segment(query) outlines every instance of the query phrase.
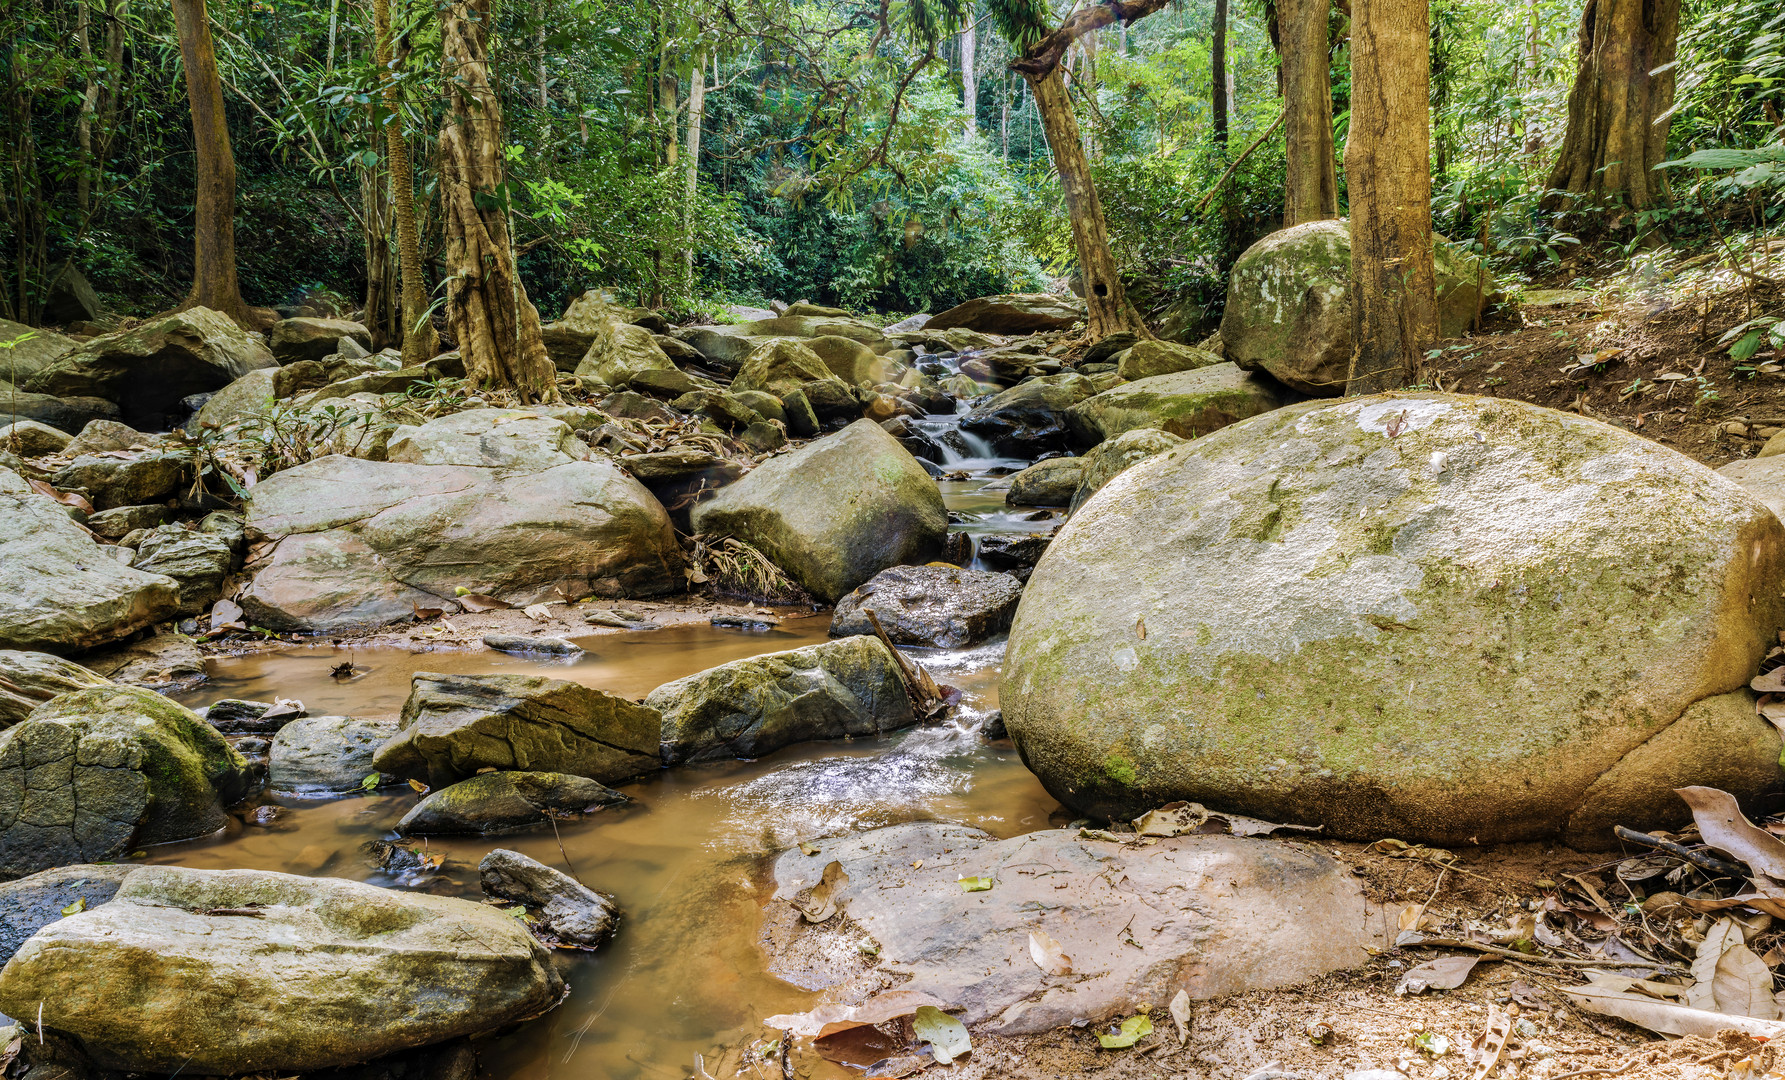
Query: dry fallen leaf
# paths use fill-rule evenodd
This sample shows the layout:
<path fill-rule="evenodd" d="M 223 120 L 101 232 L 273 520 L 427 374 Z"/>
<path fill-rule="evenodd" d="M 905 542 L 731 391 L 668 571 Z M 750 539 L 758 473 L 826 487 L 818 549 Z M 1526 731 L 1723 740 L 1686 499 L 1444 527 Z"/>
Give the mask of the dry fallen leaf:
<path fill-rule="evenodd" d="M 1771 893 L 1766 880 L 1785 881 L 1785 842 L 1756 827 L 1742 814 L 1734 795 L 1712 787 L 1692 786 L 1679 788 L 1676 792 L 1691 808 L 1694 820 L 1705 843 L 1745 863 L 1756 877 L 1756 885 L 1762 893 Z"/>
<path fill-rule="evenodd" d="M 1699 1035 L 1714 1039 L 1720 1031 L 1733 1030 L 1769 1039 L 1785 1038 L 1785 1022 L 1724 1014 L 1661 1001 L 1647 995 L 1626 989 L 1629 979 L 1600 979 L 1583 986 L 1560 990 L 1575 1004 L 1588 1011 L 1615 1017 L 1660 1034 L 1669 1035 Z"/>
<path fill-rule="evenodd" d="M 805 1013 L 771 1016 L 763 1021 L 765 1025 L 786 1031 L 793 1035 L 817 1038 L 851 1028 L 878 1024 L 912 1014 L 921 1006 L 941 1007 L 944 1003 L 931 995 L 919 991 L 893 990 L 874 997 L 858 1006 L 824 1005 Z"/>
<path fill-rule="evenodd" d="M 475 613 L 496 610 L 511 609 L 512 605 L 486 594 L 471 592 L 465 592 L 457 595 L 456 600 L 466 611 Z"/>
<path fill-rule="evenodd" d="M 1481 955 L 1454 955 L 1439 958 L 1422 963 L 1407 971 L 1395 989 L 1397 995 L 1413 994 L 1418 995 L 1428 989 L 1455 989 L 1463 985 L 1471 971 L 1481 960 Z"/>
<path fill-rule="evenodd" d="M 1063 976 L 1072 974 L 1071 959 L 1064 952 L 1059 942 L 1044 932 L 1037 930 L 1030 932 L 1028 940 L 1031 959 L 1045 974 L 1056 976 Z"/>
<path fill-rule="evenodd" d="M 834 916 L 839 909 L 838 894 L 849 882 L 849 877 L 838 861 L 831 861 L 824 869 L 820 883 L 812 889 L 807 901 L 803 906 L 798 903 L 794 905 L 808 923 L 821 923 Z"/>
<path fill-rule="evenodd" d="M 1692 966 L 1695 982 L 1686 994 L 1686 1004 L 1692 1008 L 1768 1020 L 1780 1020 L 1779 1008 L 1774 999 L 1771 970 L 1745 945 L 1743 927 L 1734 919 L 1726 917 L 1718 920 L 1705 935 Z"/>
<path fill-rule="evenodd" d="M 550 602 L 530 605 L 522 610 L 525 615 L 537 621 L 549 621 L 553 617 L 550 611 Z"/>
<path fill-rule="evenodd" d="M 1190 1000 L 1186 990 L 1180 988 L 1169 1003 L 1169 1011 L 1178 1030 L 1180 1048 L 1187 1044 L 1191 1014 Z"/>

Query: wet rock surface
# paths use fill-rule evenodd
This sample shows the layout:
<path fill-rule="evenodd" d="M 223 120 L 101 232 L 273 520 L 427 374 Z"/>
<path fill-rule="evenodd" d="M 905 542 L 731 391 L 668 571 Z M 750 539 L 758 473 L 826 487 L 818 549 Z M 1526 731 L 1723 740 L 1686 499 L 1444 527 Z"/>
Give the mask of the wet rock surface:
<path fill-rule="evenodd" d="M 612 935 L 619 922 L 619 911 L 611 900 L 564 873 L 515 851 L 498 848 L 486 855 L 479 865 L 480 886 L 487 895 L 523 903 L 536 920 L 535 927 L 541 934 L 558 943 L 580 948 L 594 948 Z"/>
<path fill-rule="evenodd" d="M 496 771 L 483 773 L 428 794 L 397 823 L 396 831 L 403 835 L 484 835 L 518 831 L 547 825 L 552 817 L 574 817 L 627 801 L 624 795 L 588 778 L 553 772 Z"/>
<path fill-rule="evenodd" d="M 342 716 L 317 716 L 295 719 L 281 726 L 271 743 L 268 765 L 268 783 L 273 791 L 295 795 L 324 796 L 361 790 L 367 777 L 377 772 L 372 760 L 379 747 L 398 733 L 398 721 Z"/>
<path fill-rule="evenodd" d="M 87 667 L 50 654 L 17 650 L 0 650 L 0 730 L 24 720 L 38 706 L 61 694 L 110 684 L 111 680 Z"/>
<path fill-rule="evenodd" d="M 109 901 L 119 888 L 124 878 L 138 867 L 119 865 L 76 864 L 42 871 L 10 882 L 0 883 L 0 968 L 38 929 L 64 918 L 68 909 L 90 910 Z"/>
<path fill-rule="evenodd" d="M 662 713 L 662 753 L 665 764 L 759 756 L 802 741 L 882 734 L 916 722 L 896 661 L 875 637 L 853 637 L 817 645 L 738 660 L 660 686 L 644 699 L 647 706 Z"/>
<path fill-rule="evenodd" d="M 562 772 L 615 784 L 658 769 L 660 718 L 656 710 L 577 683 L 529 675 L 457 675 L 417 671 L 402 715 L 401 730 L 377 752 L 374 763 L 384 773 L 423 780 L 437 788 L 474 775 L 481 769 Z"/>
<path fill-rule="evenodd" d="M 1020 582 L 1006 574 L 943 566 L 890 567 L 838 601 L 830 629 L 831 636 L 870 635 L 875 631 L 866 613 L 871 609 L 894 645 L 958 648 L 976 644 L 1007 630 L 1023 591 Z"/>
<path fill-rule="evenodd" d="M 1150 1008 L 1160 1016 L 1179 989 L 1198 1001 L 1247 990 L 1294 985 L 1327 971 L 1355 966 L 1365 949 L 1381 947 L 1387 926 L 1347 867 L 1312 846 L 1220 836 L 1178 837 L 1132 848 L 1055 829 L 1003 840 L 958 824 L 908 824 L 813 842 L 817 852 L 787 851 L 774 864 L 776 892 L 765 934 L 774 973 L 799 985 L 825 990 L 824 1000 L 852 1004 L 888 987 L 932 994 L 977 1028 L 1004 1035 L 1037 1032 Z M 847 918 L 806 925 L 790 905 L 818 883 L 832 861 L 840 863 L 848 882 L 831 894 Z M 1070 974 L 1047 975 L 1031 957 L 1031 932 L 1054 938 L 1070 961 Z M 959 878 L 990 878 L 991 889 L 967 892 Z M 867 966 L 860 963 L 864 934 L 879 950 Z"/>
<path fill-rule="evenodd" d="M 0 878 L 16 877 L 61 864 L 115 859 L 141 846 L 202 836 L 225 825 L 224 807 L 246 794 L 246 763 L 215 730 L 187 709 L 152 692 L 135 687 L 105 686 L 64 694 L 37 708 L 27 719 L 0 733 Z"/>
<path fill-rule="evenodd" d="M 1264 414 L 1288 404 L 1297 397 L 1272 380 L 1247 373 L 1229 362 L 1201 368 L 1153 377 L 1107 389 L 1073 407 L 1067 421 L 1081 443 L 1090 446 L 1136 428 L 1157 428 L 1183 439 L 1193 439 L 1253 416 Z"/>
<path fill-rule="evenodd" d="M 478 903 L 330 879 L 257 871 L 142 867 L 129 874 L 109 904 L 39 930 L 0 972 L 0 1012 L 35 1016 L 42 1001 L 44 1027 L 71 1034 L 96 1063 L 110 1069 L 168 1072 L 184 1067 L 199 1075 L 264 1071 L 299 1072 L 338 1066 L 493 1029 L 551 1008 L 564 988 L 544 950 L 516 920 Z"/>

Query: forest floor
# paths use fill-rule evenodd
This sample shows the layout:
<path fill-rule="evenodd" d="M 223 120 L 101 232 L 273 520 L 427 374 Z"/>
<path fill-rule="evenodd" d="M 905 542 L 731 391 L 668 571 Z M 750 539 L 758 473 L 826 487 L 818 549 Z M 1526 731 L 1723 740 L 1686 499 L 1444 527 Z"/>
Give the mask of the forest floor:
<path fill-rule="evenodd" d="M 1603 280 L 1591 290 L 1571 290 L 1562 303 L 1526 304 L 1515 314 L 1489 316 L 1482 332 L 1441 343 L 1442 355 L 1429 365 L 1434 387 L 1444 390 L 1512 398 L 1591 417 L 1634 431 L 1715 467 L 1753 454 L 1785 425 L 1785 359 L 1763 347 L 1745 362 L 1734 361 L 1722 336 L 1733 327 L 1761 315 L 1785 316 L 1785 241 L 1773 241 L 1770 260 L 1734 269 L 1709 263 L 1658 270 L 1651 264 Z M 1744 275 L 1756 273 L 1772 280 L 1756 281 Z"/>

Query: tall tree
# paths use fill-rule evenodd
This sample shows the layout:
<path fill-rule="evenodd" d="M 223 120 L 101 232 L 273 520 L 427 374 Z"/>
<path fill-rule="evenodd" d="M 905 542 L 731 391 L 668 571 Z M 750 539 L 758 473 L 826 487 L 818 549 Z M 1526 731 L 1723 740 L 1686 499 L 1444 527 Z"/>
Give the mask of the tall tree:
<path fill-rule="evenodd" d="M 1350 295 L 1354 346 L 1347 392 L 1368 393 L 1404 386 L 1414 378 L 1424 350 L 1438 338 L 1430 199 L 1429 10 L 1427 0 L 1352 0 L 1352 108 L 1345 160 L 1351 218 Z"/>
<path fill-rule="evenodd" d="M 698 192 L 698 175 L 705 110 L 705 66 L 707 51 L 704 46 L 696 49 L 691 67 L 684 173 L 684 186 L 681 212 L 683 288 L 691 296 L 693 291 L 695 250 L 692 235 L 694 205 Z"/>
<path fill-rule="evenodd" d="M 966 117 L 965 130 L 968 135 L 977 133 L 977 114 L 978 88 L 976 68 L 977 58 L 977 45 L 976 28 L 970 9 L 960 36 L 961 73 L 963 92 L 963 106 Z"/>
<path fill-rule="evenodd" d="M 1227 49 L 1229 0 L 1215 0 L 1211 33 L 1211 117 L 1213 138 L 1224 156 L 1228 145 L 1229 111 L 1228 75 L 1226 53 Z"/>
<path fill-rule="evenodd" d="M 1062 80 L 1060 66 L 1067 49 L 1084 36 L 1119 20 L 1128 24 L 1165 7 L 1168 0 L 1110 0 L 1074 11 L 1055 29 L 1046 32 L 1047 7 L 1038 0 L 995 0 L 991 10 L 1003 34 L 1024 51 L 1010 66 L 1024 78 L 1032 92 L 1063 192 L 1087 305 L 1087 333 L 1093 341 L 1121 331 L 1152 336 L 1128 301 L 1109 242 L 1107 224 L 1090 170 L 1077 120 Z"/>
<path fill-rule="evenodd" d="M 1680 0 L 1587 0 L 1580 25 L 1578 70 L 1568 103 L 1568 118 L 1561 154 L 1547 181 L 1554 191 L 1590 196 L 1592 202 L 1622 204 L 1603 220 L 1612 228 L 1623 227 L 1628 211 L 1647 209 L 1663 195 L 1664 178 L 1653 168 L 1664 160 L 1676 80 L 1673 65 L 1677 46 Z M 1547 204 L 1553 208 L 1566 207 L 1570 201 L 1565 195 L 1551 195 Z"/>
<path fill-rule="evenodd" d="M 421 262 L 419 231 L 415 213 L 413 169 L 398 79 L 398 69 L 389 0 L 374 0 L 375 48 L 385 109 L 384 132 L 397 245 L 396 260 L 401 282 L 401 319 L 393 340 L 401 345 L 404 366 L 419 366 L 436 354 L 439 340 L 428 315 L 427 290 Z M 368 230 L 373 226 L 368 209 Z M 375 252 L 369 245 L 368 258 Z"/>
<path fill-rule="evenodd" d="M 1332 117 L 1331 75 L 1328 20 L 1331 0 L 1278 0 L 1276 8 L 1280 41 L 1279 49 L 1285 116 L 1285 227 L 1338 217 Z"/>
<path fill-rule="evenodd" d="M 517 274 L 507 214 L 508 190 L 502 165 L 500 100 L 491 86 L 487 42 L 490 20 L 490 0 L 456 0 L 441 9 L 442 57 L 449 107 L 439 138 L 440 177 L 448 269 L 447 316 L 471 382 L 482 387 L 513 390 L 524 404 L 560 400 L 555 385 L 555 368 L 543 344 L 539 317 Z"/>
<path fill-rule="evenodd" d="M 196 182 L 193 286 L 181 308 L 203 306 L 220 311 L 245 328 L 262 322 L 241 297 L 237 275 L 234 232 L 235 164 L 225 113 L 221 85 L 205 0 L 173 0 L 173 12 L 181 51 L 194 137 Z"/>

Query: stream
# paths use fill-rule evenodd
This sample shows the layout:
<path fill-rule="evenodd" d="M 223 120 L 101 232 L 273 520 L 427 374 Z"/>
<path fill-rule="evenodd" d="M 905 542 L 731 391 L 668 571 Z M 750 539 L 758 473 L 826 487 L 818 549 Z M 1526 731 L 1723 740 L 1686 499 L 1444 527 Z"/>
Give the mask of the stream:
<path fill-rule="evenodd" d="M 698 1052 L 712 1062 L 719 1050 L 775 1034 L 759 1024 L 766 1015 L 810 1009 L 817 995 L 771 976 L 757 940 L 771 855 L 805 840 L 906 821 L 938 819 L 968 823 L 1003 838 L 1047 827 L 1059 808 L 1005 742 L 987 744 L 974 730 L 982 713 L 996 707 L 1002 639 L 970 650 L 909 650 L 939 679 L 964 690 L 956 720 L 880 738 L 796 745 L 764 759 L 678 768 L 623 787 L 631 802 L 546 831 L 482 838 L 433 838 L 425 852 L 446 856 L 439 869 L 416 876 L 385 871 L 367 850 L 371 842 L 395 838 L 390 829 L 418 798 L 407 790 L 316 801 L 261 795 L 258 805 L 281 808 L 265 826 L 249 808 L 213 837 L 148 849 L 146 862 L 208 868 L 249 868 L 345 878 L 478 899 L 477 864 L 491 848 L 511 847 L 615 896 L 624 914 L 619 934 L 596 953 L 556 952 L 572 992 L 558 1010 L 480 1045 L 481 1073 L 494 1078 L 686 1078 Z M 756 632 L 690 625 L 582 638 L 586 653 L 573 661 L 532 660 L 490 652 L 413 652 L 391 648 L 299 646 L 209 661 L 210 683 L 178 699 L 194 708 L 225 698 L 299 698 L 311 715 L 394 715 L 401 710 L 414 671 L 539 672 L 637 699 L 665 682 L 729 661 L 825 641 L 829 614 L 788 619 L 776 630 Z M 957 528 L 975 532 L 1049 529 L 1005 508 L 1002 483 L 985 474 L 1025 464 L 987 457 L 945 465 L 972 478 L 940 481 Z M 342 683 L 329 674 L 345 658 L 361 673 Z M 860 1075 L 827 1062 L 821 1075 Z"/>

